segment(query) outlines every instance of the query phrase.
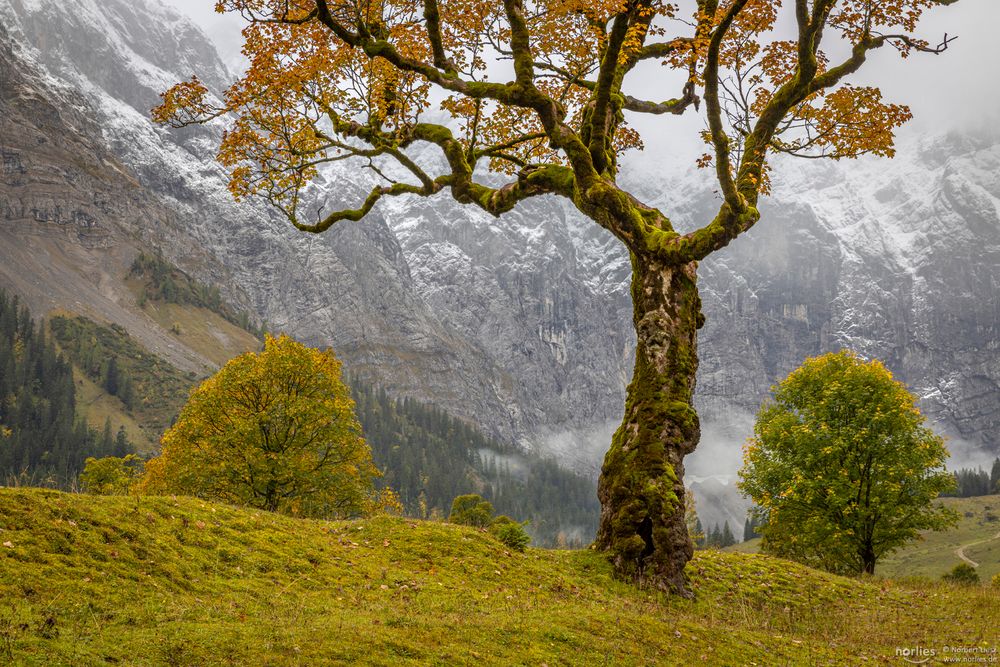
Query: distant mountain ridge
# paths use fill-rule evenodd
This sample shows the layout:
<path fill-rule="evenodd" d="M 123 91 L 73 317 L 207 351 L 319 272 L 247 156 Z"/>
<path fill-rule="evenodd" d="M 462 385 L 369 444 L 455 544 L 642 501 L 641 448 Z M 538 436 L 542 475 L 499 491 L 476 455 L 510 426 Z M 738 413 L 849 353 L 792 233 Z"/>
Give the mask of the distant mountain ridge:
<path fill-rule="evenodd" d="M 204 33 L 170 10 L 142 1 L 0 0 L 0 146 L 3 162 L 0 209 L 0 277 L 42 312 L 59 307 L 117 323 L 184 370 L 207 364 L 146 319 L 119 282 L 138 250 L 154 249 L 203 282 L 220 286 L 227 301 L 308 342 L 334 346 L 353 375 L 473 421 L 497 439 L 555 453 L 568 465 L 594 473 L 620 416 L 633 353 L 627 255 L 615 240 L 560 201 L 539 198 L 496 220 L 444 197 L 392 200 L 360 224 L 344 224 L 321 236 L 299 234 L 267 209 L 232 203 L 213 155 L 217 132 L 209 127 L 174 132 L 151 126 L 147 115 L 161 89 L 196 72 L 217 90 L 229 76 Z M 755 230 L 704 262 L 700 274 L 707 324 L 701 333 L 698 402 L 705 436 L 687 469 L 695 477 L 734 473 L 754 412 L 772 384 L 810 355 L 845 346 L 882 359 L 921 397 L 923 407 L 963 457 L 986 459 L 1000 451 L 1000 218 L 1000 137 L 956 134 L 902 147 L 897 160 L 777 166 L 776 190 Z M 641 193 L 686 228 L 707 219 L 717 201 L 697 172 L 655 182 L 640 174 L 626 175 Z M 367 185 L 356 173 L 330 171 L 324 185 L 332 198 L 353 202 Z M 743 525 L 735 505 L 729 517 Z"/>

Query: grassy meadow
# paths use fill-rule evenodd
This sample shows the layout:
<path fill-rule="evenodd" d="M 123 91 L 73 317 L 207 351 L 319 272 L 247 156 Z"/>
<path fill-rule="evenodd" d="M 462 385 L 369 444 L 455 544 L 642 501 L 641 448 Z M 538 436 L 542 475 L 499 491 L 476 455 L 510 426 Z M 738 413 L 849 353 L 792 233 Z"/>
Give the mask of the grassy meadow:
<path fill-rule="evenodd" d="M 858 580 L 836 576 L 763 555 L 704 551 L 688 564 L 695 600 L 665 596 L 612 579 L 609 565 L 597 552 L 528 549 L 525 553 L 511 552 L 487 533 L 463 526 L 390 517 L 353 521 L 304 520 L 184 498 L 102 497 L 34 489 L 0 489 L 0 664 L 35 665 L 532 665 L 829 665 L 899 663 L 896 647 L 997 644 L 1000 591 L 984 587 L 965 588 L 925 581 Z"/>

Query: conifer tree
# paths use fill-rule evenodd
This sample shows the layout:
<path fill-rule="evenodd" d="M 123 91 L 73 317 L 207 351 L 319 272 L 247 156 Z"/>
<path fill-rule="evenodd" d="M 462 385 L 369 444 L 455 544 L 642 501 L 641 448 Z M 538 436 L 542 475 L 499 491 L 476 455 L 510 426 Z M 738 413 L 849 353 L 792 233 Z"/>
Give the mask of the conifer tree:
<path fill-rule="evenodd" d="M 696 518 L 695 527 L 695 535 L 691 537 L 694 544 L 697 548 L 702 548 L 706 546 L 707 538 L 700 518 Z"/>
<path fill-rule="evenodd" d="M 729 524 L 727 519 L 723 524 L 719 539 L 719 546 L 724 548 L 735 544 L 735 538 Z"/>
<path fill-rule="evenodd" d="M 128 439 L 125 427 L 123 425 L 119 427 L 116 435 L 113 449 L 110 455 L 119 458 L 123 458 L 133 451 L 133 448 Z"/>
<path fill-rule="evenodd" d="M 104 383 L 104 388 L 111 396 L 117 396 L 119 391 L 119 372 L 117 360 L 113 355 L 108 361 L 105 372 Z"/>

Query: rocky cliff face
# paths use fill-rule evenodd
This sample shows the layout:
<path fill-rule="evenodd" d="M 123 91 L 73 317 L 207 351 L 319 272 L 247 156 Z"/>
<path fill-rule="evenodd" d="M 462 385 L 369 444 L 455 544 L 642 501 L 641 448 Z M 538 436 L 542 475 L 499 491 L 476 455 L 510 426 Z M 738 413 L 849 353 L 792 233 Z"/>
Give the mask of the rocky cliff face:
<path fill-rule="evenodd" d="M 746 237 L 704 263 L 702 272 L 708 322 L 702 338 L 700 397 L 709 423 L 755 408 L 768 386 L 799 364 L 803 356 L 845 347 L 882 360 L 920 397 L 923 409 L 952 439 L 952 450 L 964 457 L 997 452 L 1000 399 L 997 348 L 1000 338 L 1000 219 L 997 212 L 1000 147 L 996 137 L 949 136 L 905 146 L 903 155 L 890 164 L 873 161 L 820 167 L 798 172 L 782 164 L 782 183 L 766 206 L 762 222 Z"/>
<path fill-rule="evenodd" d="M 128 299 L 114 287 L 131 247 L 160 247 L 177 265 L 225 288 L 228 298 L 311 343 L 334 345 L 350 370 L 399 394 L 417 396 L 477 422 L 496 436 L 552 451 L 578 468 L 595 471 L 620 413 L 633 350 L 627 255 L 613 239 L 555 199 L 534 201 L 496 220 L 446 198 L 393 200 L 360 224 L 344 224 L 319 237 L 299 234 L 266 210 L 230 202 L 220 170 L 212 161 L 213 129 L 175 132 L 152 128 L 147 119 L 159 91 L 197 71 L 208 84 L 221 87 L 227 75 L 203 34 L 171 12 L 124 0 L 73 2 L 0 0 L 4 51 L 3 99 L 15 119 L 2 125 L 4 280 L 17 283 L 32 252 L 28 236 L 56 239 L 65 257 L 35 268 L 37 293 L 58 294 L 44 304 L 77 310 L 68 277 L 129 313 Z M 702 331 L 698 404 L 704 419 L 704 440 L 688 468 L 693 478 L 734 472 L 756 409 L 772 384 L 810 355 L 845 346 L 882 359 L 921 396 L 924 407 L 963 452 L 998 451 L 1000 284 L 1000 139 L 996 137 L 944 137 L 905 148 L 894 162 L 778 165 L 775 196 L 764 205 L 764 219 L 752 232 L 702 264 L 700 277 L 708 324 Z M 632 175 L 636 188 L 684 227 L 705 222 L 717 203 L 697 172 L 658 183 Z M 327 191 L 344 202 L 356 200 L 367 184 L 354 172 L 327 173 Z M 45 157 L 30 142 L 55 146 L 77 141 L 83 148 Z M 97 279 L 79 267 L 87 262 L 106 267 Z M 19 83 L 11 72 L 35 72 Z"/>
<path fill-rule="evenodd" d="M 0 281 L 13 288 L 38 313 L 60 308 L 128 326 L 146 346 L 185 370 L 200 372 L 209 362 L 193 352 L 179 347 L 135 307 L 134 298 L 121 282 L 137 246 L 137 222 L 150 229 L 171 225 L 173 217 L 109 150 L 84 96 L 76 89 L 46 75 L 33 61 L 24 59 L 18 44 L 0 27 L 0 250 Z M 0 25 L 10 25 L 4 15 Z"/>
<path fill-rule="evenodd" d="M 274 329 L 290 331 L 310 343 L 335 346 L 351 372 L 382 384 L 395 393 L 414 395 L 453 407 L 458 414 L 501 415 L 512 405 L 510 377 L 472 344 L 443 324 L 417 291 L 397 239 L 380 215 L 369 216 L 363 225 L 344 225 L 322 236 L 301 235 L 266 209 L 233 203 L 225 188 L 225 177 L 212 158 L 218 132 L 203 128 L 174 132 L 152 127 L 147 117 L 161 90 L 195 71 L 218 90 L 228 76 L 205 35 L 177 14 L 151 5 L 117 0 L 70 3 L 0 0 L 0 41 L 5 47 L 2 87 L 12 115 L 0 136 L 7 166 L 0 207 L 5 213 L 4 279 L 32 298 L 42 312 L 59 307 L 119 322 L 147 342 L 161 332 L 139 312 L 122 282 L 132 255 L 140 248 L 158 248 L 174 263 L 207 282 L 219 285 L 229 300 L 256 313 Z M 44 239 L 56 254 L 40 265 L 29 235 Z M 345 180 L 335 183 L 334 195 L 348 200 L 360 192 L 358 184 Z M 28 135 L 59 149 L 48 158 L 24 143 Z M 511 441 L 516 434 L 509 418 L 487 424 Z M 166 342 L 152 348 L 170 354 Z M 201 367 L 197 360 L 188 360 L 185 368 Z M 60 123 L 71 110 L 73 123 Z M 73 234 L 56 231 L 66 228 L 72 221 Z M 22 276 L 32 275 L 30 290 Z"/>

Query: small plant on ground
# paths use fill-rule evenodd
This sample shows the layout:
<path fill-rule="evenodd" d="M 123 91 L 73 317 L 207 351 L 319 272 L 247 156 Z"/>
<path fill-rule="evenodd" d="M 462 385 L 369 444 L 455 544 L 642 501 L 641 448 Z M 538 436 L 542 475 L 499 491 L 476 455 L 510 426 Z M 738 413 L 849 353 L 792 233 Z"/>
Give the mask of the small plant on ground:
<path fill-rule="evenodd" d="M 481 528 L 488 528 L 490 533 L 506 546 L 511 549 L 523 552 L 531 539 L 524 529 L 524 525 L 505 515 L 494 517 L 494 509 L 491 503 L 478 494 L 466 494 L 458 496 L 453 500 L 451 512 L 448 518 L 449 522 Z"/>

